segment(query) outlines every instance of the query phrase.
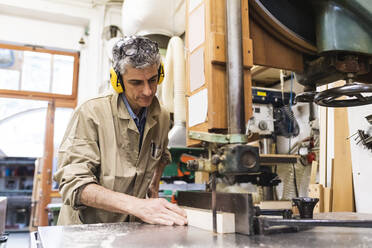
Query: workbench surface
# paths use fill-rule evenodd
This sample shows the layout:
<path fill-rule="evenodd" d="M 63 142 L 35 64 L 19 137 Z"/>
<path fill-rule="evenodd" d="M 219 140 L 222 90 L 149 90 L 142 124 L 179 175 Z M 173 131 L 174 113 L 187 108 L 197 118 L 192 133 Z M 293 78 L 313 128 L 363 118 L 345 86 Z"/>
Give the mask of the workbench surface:
<path fill-rule="evenodd" d="M 63 226 L 39 227 L 38 232 L 41 242 L 43 248 L 63 248 L 67 247 L 86 248 L 110 247 L 108 248 L 125 247 L 170 247 L 174 248 L 193 247 L 283 247 L 287 248 L 294 247 L 372 247 L 372 228 L 354 228 L 332 227 L 318 227 L 308 230 L 295 233 L 290 233 L 276 234 L 264 236 L 248 236 L 237 234 L 217 234 L 189 226 L 164 226 L 134 223 L 117 223 L 113 224 L 97 224 L 87 225 Z"/>

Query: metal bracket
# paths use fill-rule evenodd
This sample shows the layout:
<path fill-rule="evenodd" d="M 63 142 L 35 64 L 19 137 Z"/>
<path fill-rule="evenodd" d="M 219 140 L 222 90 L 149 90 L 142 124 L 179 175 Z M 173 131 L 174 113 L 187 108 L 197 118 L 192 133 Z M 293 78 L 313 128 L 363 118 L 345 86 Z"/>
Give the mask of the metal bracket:
<path fill-rule="evenodd" d="M 189 131 L 189 138 L 208 142 L 213 143 L 227 144 L 242 143 L 247 143 L 248 141 L 248 136 L 244 134 L 226 134 L 228 135 L 223 134 L 209 133 L 205 132 Z"/>

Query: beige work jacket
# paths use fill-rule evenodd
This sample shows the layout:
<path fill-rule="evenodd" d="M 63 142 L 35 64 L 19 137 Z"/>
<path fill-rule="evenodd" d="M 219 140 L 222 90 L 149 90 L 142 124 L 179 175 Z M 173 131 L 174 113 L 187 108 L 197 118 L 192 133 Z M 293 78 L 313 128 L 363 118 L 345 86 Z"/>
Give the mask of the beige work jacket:
<path fill-rule="evenodd" d="M 68 126 L 58 153 L 58 170 L 53 178 L 59 183 L 59 190 L 62 196 L 63 202 L 58 221 L 58 225 L 119 222 L 127 220 L 128 216 L 95 208 L 78 205 L 78 187 L 92 183 L 97 183 L 108 189 L 142 198 L 145 197 L 156 166 L 163 160 L 171 160 L 167 149 L 169 125 L 169 114 L 161 107 L 156 97 L 148 109 L 142 145 L 139 152 L 139 132 L 122 99 L 116 92 L 109 92 L 104 95 L 87 101 L 76 109 Z M 130 216 L 130 220 L 134 220 L 134 216 Z"/>

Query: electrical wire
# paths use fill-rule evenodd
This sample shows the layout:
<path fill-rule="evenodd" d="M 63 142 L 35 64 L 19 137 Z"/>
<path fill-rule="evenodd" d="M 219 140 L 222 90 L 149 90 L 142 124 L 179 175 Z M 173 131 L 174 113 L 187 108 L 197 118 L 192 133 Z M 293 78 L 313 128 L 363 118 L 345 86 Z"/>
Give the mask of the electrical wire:
<path fill-rule="evenodd" d="M 295 189 L 296 197 L 299 197 L 299 193 L 297 184 L 297 180 L 295 166 L 296 165 L 292 164 L 293 174 L 293 181 Z M 293 88 L 293 72 L 291 72 L 291 76 L 290 91 L 290 97 L 289 104 L 290 110 L 292 110 L 292 106 Z M 288 132 L 291 133 L 292 131 L 292 121 L 290 121 L 289 126 Z M 289 137 L 289 146 L 288 153 L 292 152 L 291 151 L 291 137 Z"/>
<path fill-rule="evenodd" d="M 280 81 L 281 87 L 282 101 L 283 105 L 285 104 L 284 99 L 284 74 L 283 70 L 280 70 Z"/>
<path fill-rule="evenodd" d="M 295 166 L 296 165 L 292 164 L 293 174 L 293 181 L 295 189 L 296 197 L 299 197 L 299 194 L 297 185 L 297 181 L 296 174 Z"/>
<path fill-rule="evenodd" d="M 293 91 L 293 72 L 291 72 L 291 77 L 290 92 L 289 109 L 291 112 L 292 108 L 292 99 L 293 93 L 292 95 Z M 289 123 L 288 132 L 289 134 L 292 133 L 292 119 Z M 291 137 L 289 137 L 289 144 L 288 153 L 290 153 L 291 147 Z"/>

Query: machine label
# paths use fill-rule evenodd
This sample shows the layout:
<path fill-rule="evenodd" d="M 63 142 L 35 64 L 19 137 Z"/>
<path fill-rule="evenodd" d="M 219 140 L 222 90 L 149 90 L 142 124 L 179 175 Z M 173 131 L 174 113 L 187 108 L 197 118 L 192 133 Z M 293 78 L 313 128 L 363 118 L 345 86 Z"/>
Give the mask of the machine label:
<path fill-rule="evenodd" d="M 260 96 L 266 96 L 266 92 L 263 92 L 257 91 L 257 95 Z"/>

